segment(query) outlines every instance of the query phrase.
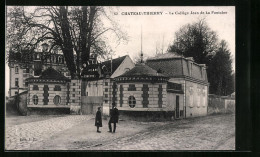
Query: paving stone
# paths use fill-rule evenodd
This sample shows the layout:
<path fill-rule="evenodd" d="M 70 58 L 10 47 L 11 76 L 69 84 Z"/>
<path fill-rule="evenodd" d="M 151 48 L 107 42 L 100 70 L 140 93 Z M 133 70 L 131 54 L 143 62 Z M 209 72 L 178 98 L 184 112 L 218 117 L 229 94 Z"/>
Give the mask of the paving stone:
<path fill-rule="evenodd" d="M 68 129 L 82 122 L 90 119 L 94 117 L 91 115 L 69 115 L 71 116 L 53 118 L 42 121 L 33 122 L 29 123 L 25 123 L 6 128 L 6 134 L 8 138 L 9 142 L 6 142 L 5 145 L 6 150 L 21 150 L 30 149 L 31 144 L 37 144 L 45 139 L 47 139 L 56 134 L 66 129 Z"/>

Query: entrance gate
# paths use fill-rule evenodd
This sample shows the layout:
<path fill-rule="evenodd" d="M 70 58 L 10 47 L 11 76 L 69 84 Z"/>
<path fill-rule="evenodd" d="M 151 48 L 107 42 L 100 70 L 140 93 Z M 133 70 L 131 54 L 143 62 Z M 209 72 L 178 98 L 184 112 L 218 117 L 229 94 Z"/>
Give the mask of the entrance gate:
<path fill-rule="evenodd" d="M 87 114 L 95 114 L 97 110 L 98 107 L 101 107 L 101 111 L 103 111 L 103 96 L 82 96 L 81 101 L 82 102 L 81 105 L 81 110 L 82 114 L 86 115 Z"/>

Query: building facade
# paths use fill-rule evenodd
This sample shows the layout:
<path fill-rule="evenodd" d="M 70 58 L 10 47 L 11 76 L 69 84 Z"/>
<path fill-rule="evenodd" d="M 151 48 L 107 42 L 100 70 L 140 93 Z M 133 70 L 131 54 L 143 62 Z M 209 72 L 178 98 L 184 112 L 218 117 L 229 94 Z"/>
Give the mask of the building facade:
<path fill-rule="evenodd" d="M 35 51 L 31 52 L 26 50 L 19 52 L 14 52 L 10 51 L 9 54 L 9 64 L 8 62 L 9 70 L 9 76 L 10 74 L 9 81 L 9 97 L 25 91 L 27 91 L 28 86 L 28 82 L 26 80 L 27 78 L 34 77 L 38 77 L 41 73 L 44 70 L 51 66 L 53 68 L 67 77 L 70 78 L 70 74 L 67 68 L 65 60 L 63 55 L 58 53 L 59 52 L 53 51 L 52 53 L 48 52 L 48 45 L 43 43 L 42 47 L 42 51 L 38 52 Z"/>
<path fill-rule="evenodd" d="M 194 62 L 193 58 L 185 58 L 181 56 L 178 56 L 172 53 L 162 54 L 157 56 L 153 58 L 148 59 L 146 64 L 152 68 L 161 72 L 170 78 L 168 82 L 173 83 L 181 84 L 183 91 L 183 102 L 184 106 L 182 107 L 183 113 L 185 118 L 191 117 L 202 116 L 207 115 L 208 99 L 208 90 L 209 84 L 207 78 L 206 66 L 203 64 L 198 64 Z"/>
<path fill-rule="evenodd" d="M 43 48 L 44 52 L 39 53 L 35 52 L 30 56 L 23 55 L 23 57 L 16 56 L 9 62 L 10 72 L 10 93 L 11 97 L 19 92 L 28 91 L 27 104 L 29 108 L 70 108 L 71 112 L 87 114 L 91 114 L 95 113 L 97 107 L 101 106 L 104 115 L 108 115 L 113 105 L 116 105 L 120 111 L 149 112 L 169 112 L 173 113 L 172 117 L 177 118 L 186 118 L 206 115 L 208 104 L 208 85 L 206 69 L 205 65 L 201 65 L 194 62 L 193 58 L 186 58 L 169 53 L 159 55 L 153 58 L 149 58 L 145 63 L 135 65 L 128 55 L 100 63 L 98 63 L 95 56 L 91 55 L 87 67 L 86 80 L 83 88 L 82 79 L 71 79 L 62 54 L 48 54 L 46 48 Z M 27 60 L 21 61 L 21 58 L 28 58 Z"/>

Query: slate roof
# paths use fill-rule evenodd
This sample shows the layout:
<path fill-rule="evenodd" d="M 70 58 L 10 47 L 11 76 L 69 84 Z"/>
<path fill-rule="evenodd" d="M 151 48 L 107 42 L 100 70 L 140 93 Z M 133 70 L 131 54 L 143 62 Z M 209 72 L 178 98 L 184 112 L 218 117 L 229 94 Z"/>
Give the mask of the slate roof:
<path fill-rule="evenodd" d="M 55 80 L 63 81 L 67 81 L 71 80 L 69 79 L 62 74 L 57 71 L 51 67 L 47 68 L 49 69 L 44 70 L 40 76 L 38 77 L 33 77 L 26 79 L 29 80 Z"/>
<path fill-rule="evenodd" d="M 201 81 L 205 83 L 208 83 L 206 70 L 203 70 L 203 66 L 201 66 L 193 62 L 192 69 L 191 66 L 189 64 L 188 60 L 192 60 L 183 57 L 177 56 L 173 57 L 175 56 L 171 54 L 163 54 L 162 56 L 154 57 L 150 59 L 147 59 L 147 60 L 146 64 L 150 67 L 158 71 L 159 70 L 165 75 L 169 77 L 187 77 Z"/>
<path fill-rule="evenodd" d="M 160 54 L 154 57 L 146 59 L 149 60 L 165 59 L 175 58 L 179 58 L 182 56 L 175 53 L 166 53 L 164 54 Z"/>
<path fill-rule="evenodd" d="M 160 73 L 157 73 L 157 71 L 148 66 L 144 64 L 137 64 L 136 66 L 122 75 L 120 75 L 124 77 L 126 76 L 130 77 L 131 76 L 157 76 L 166 77 L 166 76 Z"/>
<path fill-rule="evenodd" d="M 159 73 L 155 70 L 148 66 L 143 63 L 139 64 L 138 63 L 135 67 L 121 75 L 115 78 L 116 81 L 123 82 L 134 82 L 139 81 L 144 82 L 142 81 L 149 82 L 166 82 L 168 79 L 168 77 L 160 73 Z"/>
<path fill-rule="evenodd" d="M 49 68 L 43 71 L 39 78 L 40 79 L 49 79 L 64 80 L 70 80 L 62 74 L 57 71 L 51 67 L 49 67 Z"/>
<path fill-rule="evenodd" d="M 128 55 L 127 55 L 114 59 L 112 59 L 112 75 L 116 70 L 121 64 Z M 111 71 L 111 60 L 107 60 L 109 61 L 102 62 L 101 64 L 106 66 L 107 69 L 110 73 Z"/>

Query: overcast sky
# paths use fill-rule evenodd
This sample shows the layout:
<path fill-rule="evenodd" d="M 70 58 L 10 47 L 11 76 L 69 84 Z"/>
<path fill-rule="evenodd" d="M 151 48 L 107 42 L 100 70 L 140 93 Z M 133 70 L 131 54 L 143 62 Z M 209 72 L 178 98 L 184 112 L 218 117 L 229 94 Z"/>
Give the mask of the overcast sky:
<path fill-rule="evenodd" d="M 174 39 L 174 33 L 180 29 L 183 25 L 197 21 L 200 18 L 205 18 L 208 25 L 211 29 L 217 33 L 219 40 L 225 39 L 227 42 L 232 55 L 233 61 L 233 70 L 235 70 L 235 7 L 208 7 L 202 6 L 204 7 L 114 7 L 112 14 L 113 18 L 118 24 L 122 29 L 124 31 L 128 33 L 129 39 L 128 43 L 122 43 L 118 45 L 111 40 L 110 44 L 115 54 L 112 58 L 116 58 L 119 56 L 123 56 L 127 54 L 133 59 L 140 53 L 141 49 L 141 26 L 142 28 L 143 43 L 142 45 L 145 58 L 154 56 L 156 53 L 156 47 L 161 50 L 162 44 L 164 48 L 163 52 L 165 53 L 170 43 L 172 43 Z M 9 89 L 9 69 L 6 64 L 6 77 L 5 75 L 6 83 L 6 96 Z M 108 39 L 112 38 L 108 32 L 106 35 Z M 191 14 L 191 12 L 197 12 L 200 14 Z M 215 14 L 218 12 L 223 14 Z M 204 15 L 199 13 L 204 12 Z M 206 12 L 211 13 L 206 15 Z"/>
<path fill-rule="evenodd" d="M 163 45 L 165 53 L 170 43 L 172 43 L 174 39 L 174 35 L 183 25 L 197 21 L 200 18 L 205 18 L 209 26 L 213 31 L 217 32 L 218 37 L 221 41 L 223 39 L 227 41 L 229 47 L 233 58 L 235 57 L 235 7 L 118 7 L 118 15 L 114 15 L 114 18 L 122 28 L 124 30 L 128 33 L 129 38 L 129 42 L 126 44 L 120 44 L 118 47 L 114 46 L 114 50 L 116 54 L 115 57 L 121 56 L 127 54 L 129 54 L 132 59 L 141 52 L 141 28 L 142 26 L 143 42 L 143 49 L 144 55 L 150 56 L 154 56 L 156 52 L 156 44 L 159 49 Z M 128 14 L 136 14 L 135 12 L 144 14 L 144 12 L 162 12 L 162 14 L 152 15 L 125 15 Z M 217 12 L 226 12 L 226 14 L 212 14 L 212 11 Z M 191 14 L 191 10 L 193 12 L 204 12 L 205 14 Z M 206 12 L 206 11 L 211 13 L 206 15 Z M 183 13 L 181 14 L 175 14 L 177 13 Z M 233 69 L 235 68 L 233 65 Z"/>

